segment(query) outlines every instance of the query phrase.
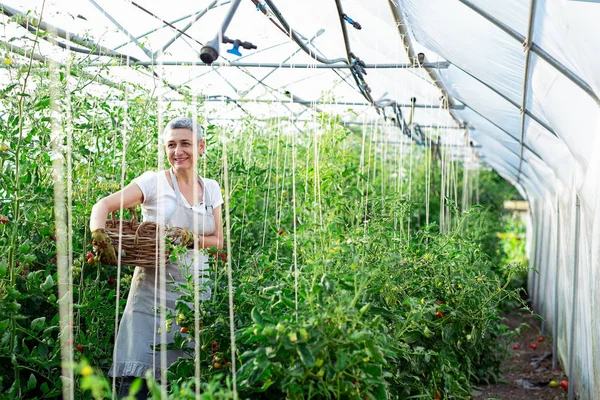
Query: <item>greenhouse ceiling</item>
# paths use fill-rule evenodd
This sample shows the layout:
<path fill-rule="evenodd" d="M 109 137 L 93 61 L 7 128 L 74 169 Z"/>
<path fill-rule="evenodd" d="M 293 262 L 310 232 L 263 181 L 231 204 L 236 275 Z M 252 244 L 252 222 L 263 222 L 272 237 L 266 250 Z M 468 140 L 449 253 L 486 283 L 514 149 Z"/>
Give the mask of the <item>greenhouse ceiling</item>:
<path fill-rule="evenodd" d="M 309 121 L 320 111 L 341 116 L 343 125 L 362 127 L 373 125 L 389 130 L 391 141 L 406 135 L 421 143 L 438 139 L 456 156 L 491 166 L 529 197 L 543 197 L 549 189 L 584 182 L 599 128 L 600 73 L 596 60 L 600 51 L 600 39 L 589 37 L 600 17 L 600 4 L 594 1 L 522 0 L 489 1 L 475 0 L 412 0 L 262 1 L 172 1 L 168 3 L 149 0 L 3 0 L 3 44 L 8 58 L 34 54 L 38 61 L 48 57 L 60 63 L 81 63 L 89 72 L 110 65 L 110 75 L 102 75 L 106 82 L 133 81 L 152 87 L 162 80 L 171 90 L 164 97 L 170 101 L 179 101 L 181 88 L 203 96 L 212 123 L 225 123 L 250 116 L 259 119 L 291 116 L 299 123 Z M 206 47 L 219 42 L 217 35 L 228 15 L 232 17 L 221 38 L 233 43 L 220 43 L 218 58 L 209 66 L 202 54 L 211 54 Z M 42 29 L 56 33 L 32 49 L 38 20 Z"/>

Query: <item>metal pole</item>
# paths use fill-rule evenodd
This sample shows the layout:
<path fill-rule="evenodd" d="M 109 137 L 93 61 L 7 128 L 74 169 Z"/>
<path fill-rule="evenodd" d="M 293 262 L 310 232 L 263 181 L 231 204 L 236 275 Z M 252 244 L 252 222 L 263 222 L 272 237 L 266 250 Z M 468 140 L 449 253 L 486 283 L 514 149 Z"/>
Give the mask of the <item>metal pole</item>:
<path fill-rule="evenodd" d="M 532 42 L 530 45 L 533 52 L 569 79 L 579 87 L 586 93 L 600 106 L 600 100 L 596 95 L 591 87 L 581 78 L 537 45 Z M 483 10 L 479 7 L 467 0 L 458 0 L 462 3 L 486 19 L 509 35 L 520 43 L 525 43 L 525 37 L 510 27 Z"/>
<path fill-rule="evenodd" d="M 123 33 L 130 39 L 130 42 L 134 42 L 146 55 L 149 59 L 153 59 L 153 55 L 151 51 L 141 43 L 123 26 L 115 19 L 102 7 L 94 0 L 88 0 L 94 6 L 112 23 Z"/>
<path fill-rule="evenodd" d="M 545 241 L 546 236 L 546 213 L 545 213 L 542 205 L 540 205 L 540 209 L 542 224 L 540 235 L 540 241 L 539 246 L 537 268 L 538 272 L 535 284 L 536 285 L 535 294 L 536 292 L 535 305 L 536 309 L 538 313 L 543 317 L 541 311 L 542 307 L 541 305 L 543 301 L 540 287 L 542 279 L 542 272 L 546 272 L 546 268 L 544 264 L 543 253 L 544 253 L 543 249 Z"/>
<path fill-rule="evenodd" d="M 162 65 L 163 66 L 183 66 L 206 67 L 233 67 L 256 68 L 275 68 L 298 69 L 349 69 L 353 66 L 345 64 L 333 64 L 285 63 L 267 62 L 263 63 L 249 62 L 227 62 L 216 61 L 209 65 L 197 60 L 166 61 L 154 60 L 140 61 L 132 62 L 128 65 L 133 66 L 137 65 L 142 66 Z M 407 69 L 420 68 L 411 64 L 399 63 L 383 63 L 379 64 L 366 64 L 365 69 Z M 433 62 L 426 65 L 431 68 L 445 69 L 449 67 L 449 62 Z M 114 65 L 124 65 L 124 63 L 121 64 L 117 63 Z M 91 64 L 92 67 L 100 64 Z"/>
<path fill-rule="evenodd" d="M 542 291 L 543 295 L 541 303 L 541 314 L 542 318 L 541 329 L 541 336 L 545 336 L 546 324 L 546 308 L 546 302 L 547 285 L 548 281 L 550 260 L 551 238 L 551 234 L 552 230 L 548 229 L 547 237 L 546 258 L 543 281 L 543 286 Z M 548 224 L 551 228 L 551 215 L 552 214 L 548 213 Z"/>
<path fill-rule="evenodd" d="M 574 400 L 574 389 L 576 382 L 574 363 L 575 339 L 576 311 L 577 313 L 577 297 L 578 275 L 579 253 L 579 241 L 580 219 L 580 203 L 579 196 L 576 194 L 576 201 L 575 205 L 576 209 L 575 220 L 574 245 L 573 281 L 572 294 L 572 303 L 571 320 L 570 335 L 569 358 L 569 371 L 568 375 L 569 379 L 568 394 L 568 400 Z"/>
<path fill-rule="evenodd" d="M 536 1 L 534 0 L 530 0 L 529 19 L 526 40 L 522 43 L 525 47 L 525 56 L 524 75 L 522 89 L 521 119 L 520 149 L 520 158 L 517 176 L 517 182 L 519 182 L 524 152 L 525 122 L 526 118 L 525 109 L 527 104 L 527 100 L 529 77 L 529 72 L 532 36 L 535 14 L 535 7 Z"/>
<path fill-rule="evenodd" d="M 468 108 L 491 124 L 505 133 L 511 138 L 517 141 L 520 140 L 511 134 L 505 129 L 500 126 L 484 115 L 479 112 L 464 101 L 460 98 L 456 96 L 453 97 L 461 102 L 464 106 Z M 543 161 L 542 157 L 537 154 L 534 150 L 525 143 L 523 143 L 523 147 L 529 151 L 534 155 L 541 161 Z"/>
<path fill-rule="evenodd" d="M 519 109 L 522 107 L 519 104 L 503 93 L 494 87 L 466 70 L 455 64 L 451 64 L 456 68 L 469 76 L 504 99 L 506 101 L 515 107 Z M 525 107 L 523 110 L 525 114 L 531 118 L 540 125 L 550 132 L 553 136 L 558 137 L 555 131 L 549 125 L 539 118 L 531 111 Z"/>
<path fill-rule="evenodd" d="M 557 370 L 558 352 L 558 326 L 559 312 L 558 314 L 559 297 L 558 292 L 559 284 L 560 254 L 560 204 L 557 194 L 556 201 L 556 264 L 555 273 L 554 304 L 553 327 L 553 334 L 552 332 L 553 339 L 552 362 L 552 370 Z"/>
<path fill-rule="evenodd" d="M 291 96 L 290 98 L 280 99 L 235 99 L 224 96 L 208 96 L 203 98 L 203 101 L 208 102 L 226 102 L 228 101 L 242 103 L 294 103 L 306 105 L 333 105 L 356 106 L 371 106 L 371 104 L 366 102 L 331 101 L 330 102 L 324 101 L 316 101 L 300 99 L 296 96 Z M 399 104 L 398 107 L 411 108 L 439 108 L 439 105 L 417 104 Z M 463 109 L 462 104 L 451 107 L 457 109 Z"/>
<path fill-rule="evenodd" d="M 538 211 L 538 204 L 537 206 L 538 201 L 536 201 L 535 212 L 535 217 L 533 221 L 535 225 L 535 235 L 534 244 L 535 246 L 533 256 L 533 264 L 534 270 L 531 276 L 532 281 L 529 286 L 530 291 L 529 295 L 530 301 L 532 308 L 534 308 L 535 288 L 536 274 L 538 259 L 537 255 L 539 246 L 539 237 L 540 227 L 541 223 L 538 216 L 539 212 Z"/>

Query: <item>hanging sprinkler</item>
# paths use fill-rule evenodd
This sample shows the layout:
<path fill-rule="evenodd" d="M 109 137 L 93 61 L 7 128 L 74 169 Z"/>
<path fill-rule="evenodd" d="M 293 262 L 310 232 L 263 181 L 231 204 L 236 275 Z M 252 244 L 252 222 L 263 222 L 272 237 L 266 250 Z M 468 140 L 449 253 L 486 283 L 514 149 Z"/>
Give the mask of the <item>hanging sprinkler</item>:
<path fill-rule="evenodd" d="M 225 33 L 241 1 L 242 0 L 233 0 L 230 8 L 220 28 L 215 37 L 202 47 L 200 54 L 201 60 L 206 64 L 211 65 L 219 56 L 219 42 L 230 43 L 234 45 L 232 49 L 228 50 L 229 53 L 241 56 L 239 49 L 240 46 L 246 49 L 256 49 L 256 46 L 249 42 L 242 41 L 238 39 L 233 40 L 226 37 Z"/>

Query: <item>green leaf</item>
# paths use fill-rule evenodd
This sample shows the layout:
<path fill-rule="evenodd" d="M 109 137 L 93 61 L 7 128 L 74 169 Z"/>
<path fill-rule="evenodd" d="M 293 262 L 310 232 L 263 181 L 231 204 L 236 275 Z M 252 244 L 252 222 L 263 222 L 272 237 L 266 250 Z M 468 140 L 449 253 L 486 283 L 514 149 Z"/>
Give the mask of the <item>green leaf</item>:
<path fill-rule="evenodd" d="M 6 260 L 4 258 L 1 262 L 0 260 L 0 278 L 4 278 L 6 276 L 7 272 Z"/>
<path fill-rule="evenodd" d="M 257 325 L 263 326 L 264 324 L 264 320 L 262 316 L 256 307 L 254 307 L 251 311 L 251 317 L 254 323 Z"/>
<path fill-rule="evenodd" d="M 297 351 L 303 364 L 308 368 L 312 368 L 315 364 L 315 359 L 312 353 L 308 347 L 304 344 L 298 344 L 297 349 Z"/>
<path fill-rule="evenodd" d="M 7 320 L 0 321 L 0 334 L 4 333 L 4 332 L 7 328 L 9 323 L 9 319 L 5 319 Z"/>
<path fill-rule="evenodd" d="M 24 253 L 28 253 L 31 247 L 30 244 L 29 240 L 26 240 L 25 242 L 20 245 L 18 249 L 19 253 L 23 254 Z"/>
<path fill-rule="evenodd" d="M 46 326 L 46 318 L 44 317 L 41 317 L 34 319 L 31 324 L 31 329 L 35 331 L 39 331 L 45 328 Z"/>
<path fill-rule="evenodd" d="M 44 359 L 46 359 L 48 354 L 48 348 L 45 344 L 41 344 L 36 347 L 36 348 L 39 355 Z"/>
<path fill-rule="evenodd" d="M 27 382 L 27 390 L 34 390 L 37 385 L 37 380 L 34 374 L 32 373 L 29 378 Z"/>
<path fill-rule="evenodd" d="M 366 351 L 368 356 L 372 358 L 375 361 L 381 363 L 385 363 L 385 360 L 383 354 L 379 348 L 375 343 L 373 340 L 367 340 L 366 344 L 367 346 Z"/>
<path fill-rule="evenodd" d="M 360 331 L 358 332 L 354 332 L 349 336 L 349 340 L 354 341 L 363 341 L 371 337 L 371 333 L 367 331 Z"/>
<path fill-rule="evenodd" d="M 48 384 L 45 382 L 40 386 L 40 390 L 41 390 L 43 394 L 46 394 L 49 390 Z"/>
<path fill-rule="evenodd" d="M 46 291 L 50 289 L 55 285 L 52 275 L 48 275 L 44 283 L 40 286 L 43 291 Z"/>

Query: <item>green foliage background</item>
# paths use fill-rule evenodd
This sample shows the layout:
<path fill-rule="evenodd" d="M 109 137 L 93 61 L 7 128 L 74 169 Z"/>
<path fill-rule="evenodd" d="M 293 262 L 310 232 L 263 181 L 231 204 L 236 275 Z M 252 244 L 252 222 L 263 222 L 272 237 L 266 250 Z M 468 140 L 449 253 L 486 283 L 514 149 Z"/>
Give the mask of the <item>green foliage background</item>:
<path fill-rule="evenodd" d="M 479 181 L 481 207 L 459 212 L 460 204 L 448 203 L 453 223 L 448 232 L 438 233 L 440 189 L 431 186 L 430 225 L 424 225 L 425 179 L 430 170 L 434 185 L 441 181 L 439 160 L 432 161 L 427 148 L 415 148 L 413 175 L 393 173 L 410 162 L 405 155 L 400 166 L 394 151 L 380 151 L 378 132 L 370 133 L 362 147 L 363 137 L 338 125 L 335 119 L 324 114 L 301 134 L 285 121 L 261 126 L 247 119 L 235 130 L 207 126 L 208 150 L 200 172 L 227 185 L 231 220 L 229 253 L 232 259 L 237 350 L 238 388 L 243 398 L 395 398 L 424 397 L 470 398 L 471 383 L 497 379 L 502 341 L 509 333 L 501 324 L 500 309 L 519 300 L 519 292 L 506 286 L 522 269 L 516 264 L 504 268 L 514 258 L 524 264 L 522 247 L 502 248 L 497 233 L 504 230 L 502 201 L 517 193 L 493 172 L 481 171 Z M 123 310 L 133 269 L 124 267 L 119 277 L 115 267 L 88 264 L 85 255 L 90 249 L 87 228 L 91 206 L 102 197 L 117 190 L 146 170 L 159 168 L 158 124 L 182 113 L 207 119 L 202 103 L 187 97 L 180 103 L 162 104 L 154 93 L 126 82 L 117 89 L 98 85 L 75 68 L 72 72 L 10 68 L 11 83 L 0 88 L 0 141 L 9 147 L 0 154 L 0 213 L 9 219 L 0 229 L 0 390 L 12 398 L 59 398 L 61 393 L 58 306 L 57 263 L 67 265 L 73 300 L 73 349 L 77 375 L 76 398 L 107 395 L 110 386 L 102 378 L 111 364 L 115 313 Z M 202 305 L 201 349 L 195 361 L 201 364 L 202 390 L 211 398 L 229 398 L 231 383 L 227 383 L 231 360 L 226 269 L 223 261 L 213 260 L 213 300 Z M 194 365 L 184 359 L 170 370 L 172 398 L 194 398 Z M 173 316 L 189 326 L 190 332 L 181 336 L 178 345 L 185 346 L 198 326 L 192 322 L 195 314 L 181 304 Z M 68 204 L 60 229 L 55 229 L 56 198 Z M 67 259 L 57 258 L 57 239 L 67 239 Z M 455 165 L 457 193 L 462 191 L 461 165 Z M 183 285 L 182 296 L 193 296 L 193 287 Z M 81 373 L 87 362 L 95 369 L 92 375 Z M 212 352 L 212 342 L 219 343 L 219 351 Z"/>

